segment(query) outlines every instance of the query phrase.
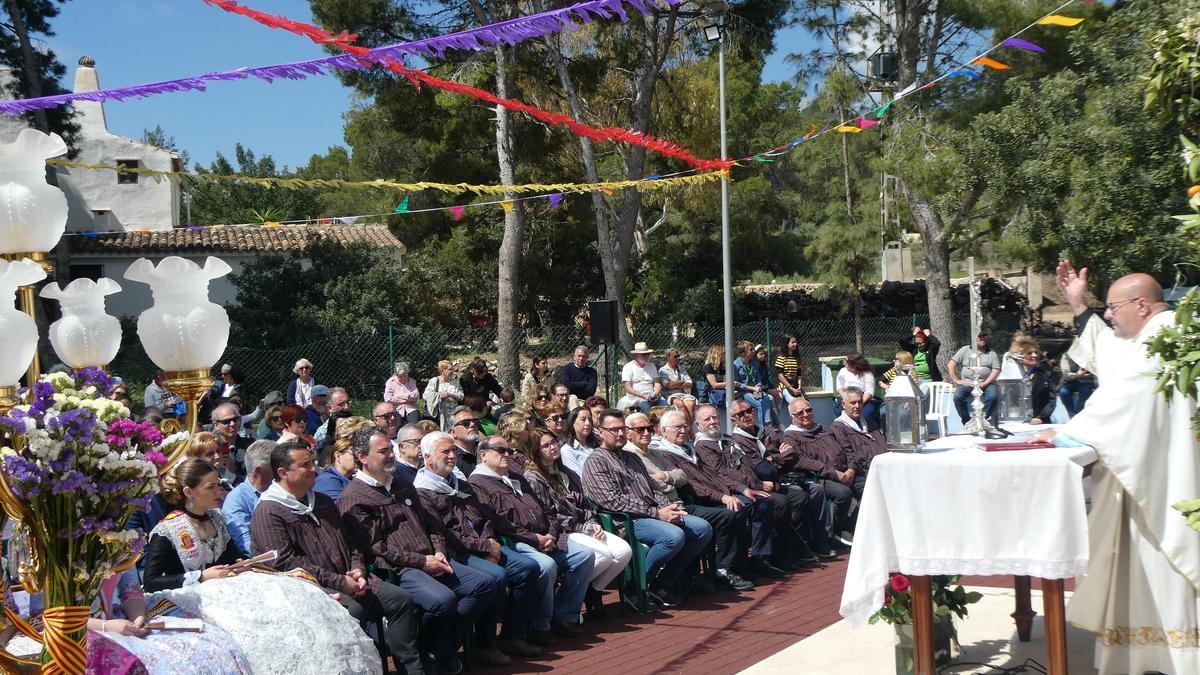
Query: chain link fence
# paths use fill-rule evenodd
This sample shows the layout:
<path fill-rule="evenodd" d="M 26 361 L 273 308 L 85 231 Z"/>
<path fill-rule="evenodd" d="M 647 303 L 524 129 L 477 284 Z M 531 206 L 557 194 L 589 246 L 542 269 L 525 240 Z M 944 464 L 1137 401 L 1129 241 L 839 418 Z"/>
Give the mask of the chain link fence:
<path fill-rule="evenodd" d="M 396 360 L 406 361 L 421 387 L 436 373 L 436 363 L 443 358 L 452 361 L 460 375 L 477 355 L 494 364 L 497 356 L 497 330 L 490 326 L 451 330 L 418 330 L 394 326 L 370 335 L 340 337 L 269 350 L 230 345 L 221 362 L 233 364 L 241 371 L 253 400 L 272 390 L 284 391 L 294 375 L 291 368 L 302 357 L 314 363 L 313 376 L 321 384 L 344 387 L 356 402 L 378 401 Z M 838 320 L 792 321 L 763 320 L 734 327 L 734 343 L 744 340 L 768 347 L 769 364 L 773 362 L 781 341 L 790 333 L 799 336 L 803 381 L 808 389 L 820 388 L 820 357 L 845 355 L 855 349 L 855 328 L 853 319 Z M 646 342 L 655 352 L 654 363 L 663 363 L 665 350 L 673 346 L 681 351 L 681 360 L 693 377 L 697 377 L 709 347 L 724 344 L 724 328 L 719 325 L 672 324 L 637 324 L 633 339 Z M 546 356 L 553 373 L 571 361 L 575 345 L 592 343 L 583 325 L 541 327 L 522 331 L 520 351 L 523 377 L 533 357 Z M 927 314 L 904 317 L 863 319 L 863 351 L 867 356 L 891 360 L 901 338 L 910 334 L 914 325 L 929 326 Z M 608 350 L 592 347 L 593 365 L 601 372 L 601 387 L 615 386 L 622 365 L 629 357 L 619 345 Z M 948 359 L 958 347 L 968 342 L 968 316 L 954 315 L 952 336 L 942 336 L 942 359 Z M 994 345 L 1005 349 L 1009 335 L 995 335 Z M 504 383 L 518 390 L 520 382 Z"/>

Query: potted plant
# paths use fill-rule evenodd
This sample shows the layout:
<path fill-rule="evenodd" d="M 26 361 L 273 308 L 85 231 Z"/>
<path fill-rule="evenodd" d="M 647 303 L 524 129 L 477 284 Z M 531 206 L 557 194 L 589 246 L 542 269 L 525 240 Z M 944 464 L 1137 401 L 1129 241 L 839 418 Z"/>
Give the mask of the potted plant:
<path fill-rule="evenodd" d="M 958 653 L 957 635 L 952 614 L 964 619 L 967 614 L 967 605 L 977 602 L 983 597 L 981 593 L 968 591 L 958 583 L 959 576 L 932 576 L 931 581 L 931 590 L 934 618 L 934 652 L 935 666 L 940 667 L 949 664 Z M 871 625 L 881 620 L 894 625 L 896 634 L 895 656 L 896 674 L 901 675 L 911 675 L 915 670 L 912 608 L 912 596 L 909 577 L 896 573 L 891 575 L 885 587 L 885 598 L 883 606 L 868 619 Z"/>

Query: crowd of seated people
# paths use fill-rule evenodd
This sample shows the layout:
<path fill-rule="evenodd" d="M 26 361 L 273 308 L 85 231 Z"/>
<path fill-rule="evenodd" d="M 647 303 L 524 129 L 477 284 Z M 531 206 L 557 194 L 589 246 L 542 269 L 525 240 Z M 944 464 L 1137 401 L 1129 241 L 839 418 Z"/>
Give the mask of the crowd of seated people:
<path fill-rule="evenodd" d="M 838 379 L 840 412 L 829 428 L 817 423 L 804 391 L 795 335 L 787 337 L 771 368 L 763 345 L 739 343 L 733 373 L 725 373 L 723 348 L 714 347 L 693 379 L 674 348 L 657 368 L 640 342 L 622 373 L 622 396 L 615 408 L 597 393 L 597 375 L 584 345 L 557 372 L 539 358 L 517 388 L 503 387 L 482 359 L 471 360 L 460 377 L 446 360 L 428 380 L 417 380 L 400 361 L 379 401 L 356 416 L 347 390 L 318 383 L 312 363 L 301 358 L 287 387 L 250 411 L 237 369 L 225 368 L 211 390 L 208 429 L 194 437 L 186 458 L 171 471 L 149 510 L 130 523 L 150 535 L 141 566 L 114 579 L 89 628 L 104 647 L 95 657 L 158 664 L 174 650 L 182 665 L 208 660 L 231 672 L 256 672 L 279 648 L 240 637 L 246 625 L 213 609 L 241 583 L 273 598 L 281 622 L 303 610 L 337 618 L 317 644 L 361 660 L 368 673 L 387 660 L 404 673 L 461 672 L 467 639 L 475 663 L 499 666 L 542 655 L 611 613 L 615 587 L 631 612 L 684 606 L 692 596 L 750 591 L 764 579 L 777 579 L 844 554 L 853 543 L 856 506 L 874 457 L 887 449 L 875 415 L 874 376 L 862 355 L 852 355 Z M 172 598 L 176 613 L 212 624 L 207 634 L 149 632 L 147 610 L 160 596 Z M 935 378 L 937 339 L 914 330 L 913 350 L 897 357 L 917 378 Z M 1037 344 L 1024 339 L 1013 350 L 1051 398 L 1055 386 L 1037 371 Z M 265 553 L 274 574 L 238 562 Z M 736 399 L 722 399 L 727 375 L 734 380 Z M 172 403 L 166 390 L 152 392 L 165 408 Z M 952 378 L 966 374 L 954 364 Z"/>

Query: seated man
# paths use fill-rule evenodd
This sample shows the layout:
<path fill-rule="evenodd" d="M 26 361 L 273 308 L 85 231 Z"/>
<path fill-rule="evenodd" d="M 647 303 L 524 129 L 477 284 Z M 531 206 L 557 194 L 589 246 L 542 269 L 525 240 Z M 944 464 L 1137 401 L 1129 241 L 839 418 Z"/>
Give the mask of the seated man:
<path fill-rule="evenodd" d="M 862 392 L 854 387 L 849 387 L 843 400 L 843 413 L 834 422 L 830 431 L 842 454 L 847 469 L 853 469 L 852 479 L 852 489 L 857 497 L 861 498 L 862 489 L 859 485 L 865 486 L 866 477 L 872 460 L 877 455 L 888 451 L 886 441 L 881 430 L 868 431 L 861 422 L 862 408 Z"/>
<path fill-rule="evenodd" d="M 650 360 L 651 351 L 644 342 L 638 342 L 630 353 L 633 358 L 623 366 L 621 378 L 624 394 L 615 407 L 623 409 L 636 407 L 647 413 L 652 406 L 661 405 L 662 384 L 659 380 L 657 368 Z"/>
<path fill-rule="evenodd" d="M 457 467 L 464 476 L 469 477 L 478 464 L 477 447 L 481 440 L 482 435 L 478 416 L 472 409 L 465 406 L 459 406 L 453 412 L 452 416 L 453 422 L 449 432 L 454 438 Z"/>
<path fill-rule="evenodd" d="M 833 511 L 827 525 L 829 537 L 845 546 L 852 545 L 854 526 L 851 510 L 853 498 L 861 498 L 866 476 L 858 476 L 854 468 L 848 465 L 845 454 L 836 438 L 815 420 L 811 404 L 805 399 L 793 399 L 788 408 L 793 422 L 784 430 L 780 443 L 779 465 L 785 478 L 790 475 L 793 481 L 819 483 L 833 503 Z"/>
<path fill-rule="evenodd" d="M 650 598 L 659 604 L 670 607 L 678 606 L 682 601 L 674 588 L 681 575 L 707 547 L 713 535 L 713 529 L 704 519 L 688 514 L 680 502 L 670 502 L 663 493 L 655 489 L 641 459 L 623 449 L 626 442 L 626 427 L 623 412 L 610 409 L 600 413 L 594 427 L 600 433 L 601 447 L 592 453 L 585 462 L 582 480 L 585 495 L 600 508 L 628 513 L 633 516 L 634 534 L 637 540 L 650 547 L 645 562 Z"/>
<path fill-rule="evenodd" d="M 827 531 L 826 496 L 823 486 L 819 483 L 805 480 L 782 482 L 783 474 L 779 456 L 780 435 L 778 429 L 772 426 L 761 427 L 757 426 L 754 408 L 744 401 L 735 401 L 733 408 L 733 426 L 731 437 L 750 465 L 755 476 L 773 487 L 773 498 L 779 503 L 786 498 L 792 527 L 807 529 L 811 534 L 806 540 L 807 545 L 818 558 L 831 559 L 835 557 Z"/>
<path fill-rule="evenodd" d="M 977 337 L 977 357 L 970 345 L 965 345 L 956 352 L 948 364 L 950 379 L 957 386 L 953 398 L 955 406 L 961 420 L 965 424 L 971 416 L 970 404 L 973 399 L 974 380 L 978 378 L 982 392 L 982 401 L 984 405 L 984 414 L 993 424 L 997 423 L 996 416 L 999 403 L 998 387 L 994 385 L 1001 369 L 1000 359 L 990 346 L 988 334 L 980 333 Z"/>
<path fill-rule="evenodd" d="M 581 344 L 576 347 L 573 353 L 573 360 L 562 368 L 561 375 L 562 384 L 568 391 L 570 396 L 578 402 L 568 406 L 568 409 L 572 409 L 596 393 L 598 381 L 598 375 L 596 369 L 589 365 L 590 352 L 587 346 Z"/>
<path fill-rule="evenodd" d="M 447 544 L 441 523 L 425 511 L 414 488 L 395 479 L 393 473 L 395 460 L 390 439 L 379 428 L 369 427 L 354 433 L 352 447 L 359 469 L 350 483 L 342 492 L 337 503 L 348 535 L 367 563 L 383 574 L 395 575 L 395 583 L 412 597 L 413 602 L 424 612 L 423 620 L 435 645 L 431 659 L 442 673 L 461 673 L 462 665 L 457 656 L 460 635 L 474 624 L 483 635 L 495 635 L 496 625 L 495 603 L 499 589 L 490 576 L 449 558 Z M 506 665 L 511 661 L 493 646 L 477 651 L 476 657 L 487 665 Z"/>
<path fill-rule="evenodd" d="M 343 531 L 342 519 L 334 502 L 327 497 L 313 491 L 317 470 L 312 451 L 304 441 L 277 444 L 271 453 L 271 467 L 276 479 L 262 494 L 251 521 L 252 552 L 256 555 L 273 550 L 277 553 L 276 568 L 282 571 L 302 569 L 315 577 L 320 585 L 338 595 L 338 601 L 360 622 L 387 617 L 387 640 L 394 661 L 408 675 L 419 675 L 425 672 L 417 648 L 417 620 L 412 611 L 412 597 L 402 589 L 366 572 L 360 552 L 349 545 Z"/>
<path fill-rule="evenodd" d="M 305 409 L 306 417 L 305 434 L 311 436 L 316 433 L 317 429 L 329 419 L 329 413 L 327 405 L 329 398 L 330 391 L 328 387 L 319 384 L 314 386 L 311 391 L 311 401 Z"/>
<path fill-rule="evenodd" d="M 422 467 L 422 457 L 420 444 L 425 432 L 419 424 L 410 424 L 404 426 L 397 432 L 394 444 L 396 451 L 396 461 L 393 473 L 403 484 L 412 485 L 418 472 Z"/>
<path fill-rule="evenodd" d="M 643 459 L 658 467 L 661 457 L 663 476 L 672 481 L 665 492 L 673 499 L 682 499 L 689 514 L 703 518 L 712 526 L 716 543 L 716 579 L 736 590 L 751 590 L 753 583 L 740 577 L 735 571 L 748 546 L 754 556 L 769 556 L 772 549 L 772 510 L 768 499 L 757 500 L 737 491 L 739 486 L 725 484 L 720 474 L 703 466 L 687 439 L 688 428 L 686 414 L 678 410 L 667 410 L 659 421 L 659 437 L 651 441 L 652 426 L 644 415 L 633 415 L 627 418 L 632 444 L 643 454 L 641 444 L 648 444 L 653 453 L 644 453 Z"/>
<path fill-rule="evenodd" d="M 515 549 L 537 561 L 545 577 L 551 577 L 559 567 L 563 572 L 561 588 L 555 594 L 551 583 L 542 599 L 542 609 L 552 606 L 554 618 L 550 626 L 532 624 L 535 632 L 551 628 L 558 633 L 569 636 L 582 634 L 580 610 L 594 569 L 594 553 L 586 548 L 568 552 L 568 534 L 561 531 L 558 521 L 548 518 L 523 477 L 510 469 L 512 452 L 503 436 L 492 436 L 479 446 L 480 461 L 468 481 L 479 497 L 499 518 L 508 522 L 514 530 Z"/>
<path fill-rule="evenodd" d="M 236 486 L 226 497 L 222 505 L 222 511 L 234 543 L 243 551 L 251 551 L 251 519 L 261 495 L 272 484 L 271 456 L 277 443 L 267 440 L 257 440 L 250 444 L 245 453 L 246 480 Z"/>
<path fill-rule="evenodd" d="M 697 401 L 692 392 L 694 387 L 692 378 L 680 359 L 680 351 L 673 347 L 666 351 L 666 362 L 658 368 L 659 378 L 668 404 L 683 411 L 686 416 L 689 430 L 694 418 Z"/>
<path fill-rule="evenodd" d="M 214 408 L 211 419 L 213 432 L 218 436 L 221 442 L 219 450 L 220 454 L 228 458 L 228 463 L 237 474 L 244 474 L 246 470 L 244 464 L 244 451 L 252 444 L 252 439 L 239 434 L 242 424 L 242 416 L 238 407 L 228 403 L 223 403 Z"/>
<path fill-rule="evenodd" d="M 768 545 L 760 545 L 742 570 L 746 575 L 782 578 L 787 574 L 776 565 L 798 568 L 784 552 L 800 548 L 790 540 L 797 537 L 790 525 L 792 505 L 787 494 L 776 492 L 777 486 L 774 482 L 760 480 L 755 475 L 751 460 L 731 438 L 721 436 L 719 413 L 711 403 L 698 406 L 695 427 L 695 451 L 699 465 L 719 477 L 719 481 L 734 494 L 745 498 L 744 505 L 754 508 L 764 508 L 752 505 L 756 501 L 767 501 L 774 524 L 772 530 L 766 530 L 769 536 L 774 532 Z M 749 409 L 751 405 L 742 399 L 735 399 L 735 410 Z M 790 500 L 798 502 L 800 496 L 792 496 Z M 769 562 L 767 557 L 774 557 L 776 564 Z M 796 508 L 807 506 L 798 503 Z"/>
<path fill-rule="evenodd" d="M 456 449 L 453 438 L 443 432 L 431 432 L 421 439 L 421 448 L 426 467 L 419 471 L 414 483 L 424 508 L 443 524 L 446 531 L 454 535 L 451 545 L 468 566 L 491 575 L 499 587 L 509 586 L 510 595 L 498 646 L 506 654 L 518 656 L 539 656 L 542 649 L 525 641 L 531 624 L 549 627 L 552 607 L 540 608 L 540 599 L 553 590 L 555 573 L 543 577 L 539 565 L 531 558 L 499 543 L 498 536 L 515 536 L 515 529 L 478 500 L 467 481 L 459 479 L 455 473 Z M 544 629 L 532 632 L 531 639 L 545 646 L 554 644 L 553 634 Z M 486 644 L 486 635 L 477 637 L 481 648 Z"/>

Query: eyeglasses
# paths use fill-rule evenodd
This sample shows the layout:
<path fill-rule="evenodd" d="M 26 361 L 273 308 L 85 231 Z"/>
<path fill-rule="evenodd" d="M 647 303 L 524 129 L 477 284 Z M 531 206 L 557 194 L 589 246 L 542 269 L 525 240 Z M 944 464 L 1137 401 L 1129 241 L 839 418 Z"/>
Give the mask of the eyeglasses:
<path fill-rule="evenodd" d="M 387 413 L 373 415 L 375 419 L 380 419 L 393 420 L 398 418 L 400 416 L 395 411 Z"/>
<path fill-rule="evenodd" d="M 420 445 L 422 439 L 409 439 L 405 440 L 402 440 L 398 442 L 401 446 L 402 445 L 408 444 L 416 446 Z"/>
<path fill-rule="evenodd" d="M 311 367 L 309 366 L 301 366 L 297 369 L 300 370 L 311 370 Z"/>
<path fill-rule="evenodd" d="M 218 420 L 216 419 L 213 420 L 214 424 L 223 425 L 221 426 L 230 425 L 234 423 L 238 420 L 238 417 L 232 417 Z"/>
<path fill-rule="evenodd" d="M 513 454 L 512 448 L 504 447 L 489 447 L 485 449 L 488 451 L 497 452 L 502 454 L 509 455 Z"/>
<path fill-rule="evenodd" d="M 605 427 L 601 426 L 598 430 L 610 432 L 615 435 L 622 435 L 628 432 L 629 428 L 624 426 L 616 427 Z"/>
<path fill-rule="evenodd" d="M 686 428 L 687 424 L 675 424 L 673 425 L 663 425 L 662 427 L 663 429 L 667 429 Z"/>
<path fill-rule="evenodd" d="M 638 433 L 638 434 L 652 431 L 654 427 L 650 425 L 645 426 L 627 427 L 629 432 Z"/>
<path fill-rule="evenodd" d="M 795 417 L 799 417 L 799 416 L 812 414 L 813 412 L 811 408 L 804 408 L 806 409 L 801 409 L 791 414 Z"/>
<path fill-rule="evenodd" d="M 268 421 L 271 422 L 280 422 L 284 419 L 283 418 L 282 416 L 271 416 Z"/>
<path fill-rule="evenodd" d="M 549 421 L 554 421 L 559 422 L 564 420 L 565 416 L 562 414 L 553 414 L 555 415 L 550 415 L 545 418 Z"/>
<path fill-rule="evenodd" d="M 560 399 L 563 400 L 567 400 L 569 397 L 569 392 L 562 392 L 555 394 L 555 397 Z"/>
<path fill-rule="evenodd" d="M 469 418 L 471 419 L 466 419 L 456 422 L 454 426 L 460 426 L 464 427 L 475 426 L 479 426 L 479 421 L 474 418 Z"/>
<path fill-rule="evenodd" d="M 1140 296 L 1112 303 L 1106 303 L 1105 306 L 1108 310 L 1114 312 L 1120 307 L 1142 299 Z"/>
<path fill-rule="evenodd" d="M 752 416 L 754 413 L 752 409 L 748 408 L 734 413 L 731 416 L 740 418 L 741 417 Z"/>

